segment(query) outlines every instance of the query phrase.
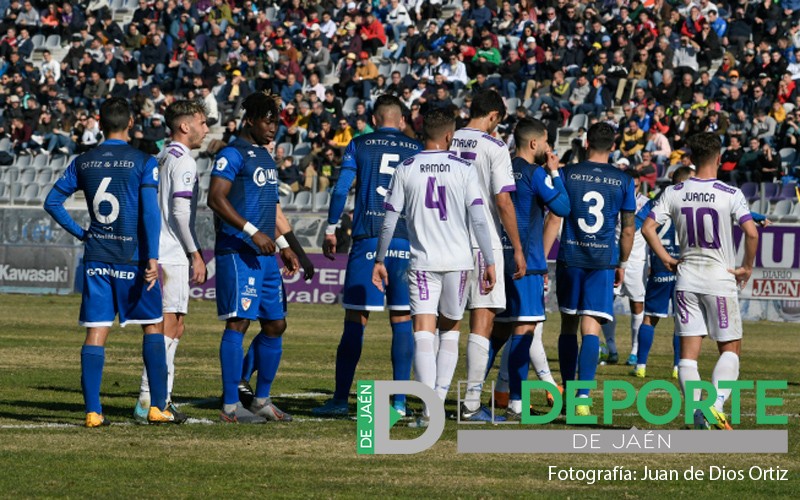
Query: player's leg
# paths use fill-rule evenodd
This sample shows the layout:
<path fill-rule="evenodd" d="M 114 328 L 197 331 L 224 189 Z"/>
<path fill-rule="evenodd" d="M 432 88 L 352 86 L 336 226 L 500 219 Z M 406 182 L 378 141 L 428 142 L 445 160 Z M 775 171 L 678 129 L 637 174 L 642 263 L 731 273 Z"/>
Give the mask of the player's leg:
<path fill-rule="evenodd" d="M 644 318 L 644 301 L 638 301 L 630 300 L 629 303 L 631 315 L 630 317 L 631 327 L 631 338 L 632 342 L 631 353 L 627 361 L 627 364 L 632 366 L 637 364 L 638 342 L 638 334 Z M 642 294 L 642 299 L 644 298 L 644 294 Z"/>
<path fill-rule="evenodd" d="M 534 330 L 532 341 L 529 351 L 529 355 L 530 361 L 538 378 L 543 381 L 548 382 L 556 386 L 559 391 L 563 393 L 563 387 L 557 384 L 552 375 L 543 343 L 543 339 L 544 327 L 542 322 L 538 322 Z M 546 398 L 549 406 L 554 406 L 554 399 L 550 392 L 546 392 Z"/>
<path fill-rule="evenodd" d="M 508 341 L 514 330 L 514 325 L 523 301 L 516 287 L 517 281 L 513 280 L 511 276 L 505 276 L 506 298 L 506 309 L 496 315 L 490 340 L 489 361 L 487 367 L 486 378 L 494 363 L 497 353 L 501 353 L 501 357 L 498 370 L 496 382 L 493 393 L 494 404 L 495 408 L 507 408 L 509 400 L 509 348 Z"/>
<path fill-rule="evenodd" d="M 386 300 L 390 315 L 390 324 L 392 332 L 391 356 L 393 375 L 393 380 L 410 380 L 414 356 L 414 343 L 413 328 L 409 308 L 408 269 L 409 241 L 402 239 L 393 239 L 390 245 L 390 251 L 385 263 L 389 277 L 389 283 L 386 289 Z M 393 407 L 401 414 L 406 415 L 406 396 L 402 394 L 394 394 Z"/>
<path fill-rule="evenodd" d="M 432 272 L 408 270 L 408 275 L 410 307 L 414 332 L 415 346 L 413 366 L 416 380 L 435 390 L 437 377 L 437 354 L 434 350 L 434 332 L 436 328 L 439 300 L 441 292 L 441 274 Z M 423 410 L 423 414 L 419 422 L 423 427 L 429 415 L 427 405 Z"/>
<path fill-rule="evenodd" d="M 551 383 L 563 392 L 562 388 L 556 384 L 551 372 L 543 343 L 543 338 L 545 315 L 545 275 L 534 275 L 523 278 L 526 287 L 520 319 L 535 323 L 528 355 L 530 362 L 538 378 L 543 381 Z M 548 391 L 545 395 L 550 406 L 554 404 L 553 396 Z"/>
<path fill-rule="evenodd" d="M 271 397 L 271 388 L 277 374 L 282 356 L 283 335 L 286 329 L 286 304 L 282 278 L 277 258 L 274 254 L 270 256 L 259 256 L 259 260 L 264 271 L 261 287 L 260 303 L 258 309 L 258 314 L 261 330 L 253 341 L 255 353 L 257 376 L 257 383 L 253 401 L 250 407 L 250 411 L 269 420 L 287 422 L 292 420 L 291 415 L 281 410 L 273 404 Z"/>
<path fill-rule="evenodd" d="M 646 378 L 646 367 L 647 363 L 654 339 L 655 328 L 659 320 L 658 316 L 646 314 L 640 327 L 638 335 L 637 363 L 631 375 L 641 378 Z"/>
<path fill-rule="evenodd" d="M 561 326 L 558 344 L 559 365 L 562 381 L 565 387 L 570 381 L 575 380 L 578 354 L 578 340 L 577 335 L 580 322 L 577 314 L 584 275 L 581 269 L 567 266 L 559 261 L 556 268 L 556 292 L 561 318 Z"/>
<path fill-rule="evenodd" d="M 469 271 L 455 271 L 442 274 L 442 289 L 438 304 L 439 316 L 438 320 L 439 338 L 439 347 L 436 356 L 436 379 L 435 390 L 443 402 L 450 388 L 458 360 L 459 339 L 460 335 L 459 328 L 466 304 L 466 286 L 468 279 Z"/>
<path fill-rule="evenodd" d="M 618 364 L 619 356 L 615 336 L 617 322 L 615 318 L 605 323 L 601 327 L 605 343 L 609 353 L 606 362 L 608 364 Z"/>
<path fill-rule="evenodd" d="M 522 382 L 527 380 L 530 363 L 530 349 L 536 324 L 531 322 L 516 322 L 514 328 L 513 334 L 509 341 L 508 369 L 509 385 L 509 399 L 507 417 L 510 420 L 519 420 L 521 417 L 521 400 Z"/>
<path fill-rule="evenodd" d="M 708 311 L 709 333 L 711 338 L 716 341 L 720 355 L 712 374 L 712 382 L 717 390 L 717 397 L 711 410 L 717 421 L 717 428 L 729 430 L 732 429 L 724 413 L 724 405 L 731 393 L 731 388 L 720 388 L 720 382 L 738 380 L 739 372 L 739 358 L 741 347 L 742 329 L 737 297 L 711 296 L 704 296 L 703 300 Z"/>
<path fill-rule="evenodd" d="M 506 307 L 505 278 L 503 266 L 504 258 L 501 250 L 494 250 L 494 257 L 497 280 L 494 289 L 487 293 L 483 289 L 482 275 L 485 268 L 485 263 L 481 252 L 473 249 L 474 257 L 474 266 L 470 278 L 468 303 L 471 309 L 470 322 L 470 333 L 467 344 L 467 385 L 465 397 L 462 407 L 462 418 L 469 420 L 490 418 L 490 412 L 481 406 L 481 395 L 489 359 L 490 341 L 495 315 Z"/>
<path fill-rule="evenodd" d="M 644 303 L 646 295 L 646 266 L 644 261 L 632 261 L 626 270 L 622 287 L 622 295 L 629 299 L 631 331 L 631 352 L 627 360 L 627 364 L 632 366 L 637 364 L 638 340 L 638 333 L 644 317 Z"/>
<path fill-rule="evenodd" d="M 216 294 L 218 318 L 225 321 L 225 327 L 222 334 L 219 351 L 222 383 L 222 409 L 219 420 L 226 423 L 265 423 L 266 419 L 255 415 L 243 406 L 239 399 L 238 388 L 242 373 L 244 356 L 243 347 L 243 339 L 251 321 L 258 318 L 263 271 L 258 264 L 256 255 L 225 254 L 216 256 Z"/>
<path fill-rule="evenodd" d="M 691 394 L 687 393 L 687 383 L 701 380 L 698 367 L 698 361 L 701 349 L 702 340 L 708 333 L 705 317 L 705 312 L 698 295 L 692 292 L 676 291 L 673 298 L 676 309 L 676 330 L 680 338 L 681 359 L 678 364 L 678 379 L 685 399 L 695 402 L 700 400 L 702 396 L 701 390 L 697 389 L 693 390 Z M 709 428 L 701 410 L 695 410 L 694 417 L 694 428 Z"/>
<path fill-rule="evenodd" d="M 638 333 L 637 365 L 630 374 L 640 378 L 646 377 L 646 367 L 652 345 L 654 340 L 655 328 L 661 317 L 667 317 L 672 294 L 673 282 L 667 282 L 660 277 L 651 277 L 648 281 L 646 288 L 644 304 L 644 318 Z"/>

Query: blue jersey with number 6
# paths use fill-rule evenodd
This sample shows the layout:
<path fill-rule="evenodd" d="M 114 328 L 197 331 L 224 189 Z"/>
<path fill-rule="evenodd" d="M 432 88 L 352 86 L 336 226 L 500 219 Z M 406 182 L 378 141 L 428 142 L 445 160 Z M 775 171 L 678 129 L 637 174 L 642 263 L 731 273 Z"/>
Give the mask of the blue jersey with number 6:
<path fill-rule="evenodd" d="M 383 204 L 391 178 L 397 166 L 403 161 L 421 150 L 421 145 L 417 140 L 410 138 L 397 129 L 389 128 L 381 128 L 373 133 L 354 138 L 346 148 L 342 162 L 342 170 L 334 191 L 334 196 L 349 189 L 354 176 L 356 181 L 356 193 L 352 232 L 353 239 L 374 238 L 379 237 L 382 223 L 385 213 Z M 343 207 L 332 202 L 329 211 L 328 222 L 332 224 L 337 223 Z M 401 218 L 394 233 L 395 238 L 408 239 L 408 234 L 405 220 Z"/>
<path fill-rule="evenodd" d="M 130 264 L 146 258 L 145 244 L 148 238 L 143 224 L 139 224 L 143 217 L 140 188 L 158 188 L 158 164 L 155 158 L 132 147 L 120 140 L 106 140 L 100 145 L 76 158 L 69 166 L 62 177 L 55 183 L 54 188 L 66 197 L 79 190 L 84 192 L 91 222 L 85 238 L 84 260 L 111 263 Z M 153 256 L 157 258 L 157 248 Z"/>
<path fill-rule="evenodd" d="M 569 197 L 571 209 L 569 217 L 565 218 L 559 248 L 558 259 L 569 266 L 590 269 L 607 269 L 615 267 L 620 257 L 616 237 L 616 225 L 620 212 L 636 212 L 635 188 L 633 179 L 622 171 L 609 164 L 586 161 L 563 168 L 563 180 Z"/>

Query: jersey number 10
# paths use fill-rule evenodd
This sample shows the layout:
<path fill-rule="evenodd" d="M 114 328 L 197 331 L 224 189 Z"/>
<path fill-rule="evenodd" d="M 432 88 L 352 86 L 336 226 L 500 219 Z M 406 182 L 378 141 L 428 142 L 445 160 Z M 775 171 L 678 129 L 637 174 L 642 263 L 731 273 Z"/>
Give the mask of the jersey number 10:
<path fill-rule="evenodd" d="M 709 249 L 716 249 L 720 248 L 719 230 L 720 226 L 719 221 L 719 216 L 716 210 L 706 207 L 699 208 L 695 211 L 692 207 L 683 207 L 680 214 L 686 218 L 687 245 L 691 247 L 697 247 Z M 711 240 L 707 240 L 707 233 L 705 224 L 710 220 L 712 225 Z"/>

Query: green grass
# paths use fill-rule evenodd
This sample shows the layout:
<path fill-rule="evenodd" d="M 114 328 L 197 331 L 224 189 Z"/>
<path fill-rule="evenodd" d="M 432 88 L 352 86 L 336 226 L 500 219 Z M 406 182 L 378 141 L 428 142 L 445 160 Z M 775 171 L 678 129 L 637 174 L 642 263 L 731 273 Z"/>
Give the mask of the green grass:
<path fill-rule="evenodd" d="M 0 497 L 137 497 L 163 495 L 180 497 L 263 496 L 288 498 L 377 496 L 384 497 L 587 497 L 625 498 L 670 496 L 778 498 L 796 495 L 800 470 L 800 444 L 797 413 L 800 404 L 800 344 L 796 324 L 746 323 L 740 379 L 788 379 L 783 412 L 790 415 L 788 455 L 459 455 L 456 451 L 456 422 L 449 422 L 441 439 L 432 449 L 414 456 L 356 456 L 354 420 L 316 421 L 309 410 L 323 401 L 332 389 L 335 353 L 341 330 L 342 310 L 334 306 L 291 305 L 281 367 L 273 389 L 278 405 L 296 416 L 296 423 L 258 426 L 227 426 L 216 424 L 220 390 L 218 348 L 222 324 L 215 320 L 214 303 L 192 302 L 185 336 L 178 353 L 175 395 L 189 416 L 215 424 L 153 427 L 132 425 L 131 415 L 141 375 L 141 337 L 138 328 L 114 329 L 108 344 L 102 392 L 105 413 L 116 425 L 101 429 L 84 429 L 79 352 L 84 332 L 76 325 L 79 297 L 0 296 Z M 790 482 L 756 481 L 599 482 L 595 485 L 546 479 L 548 467 L 609 468 L 618 465 L 640 471 L 644 466 L 679 469 L 715 465 L 746 470 L 755 465 L 788 467 Z M 357 379 L 391 379 L 389 352 L 391 336 L 385 314 L 374 314 L 368 328 Z M 669 378 L 672 355 L 667 323 L 658 327 L 648 378 Z M 598 381 L 623 378 L 640 387 L 644 381 L 628 377 L 625 366 L 599 367 Z M 546 323 L 545 341 L 554 372 L 558 319 Z M 753 398 L 744 398 L 742 429 L 755 429 Z M 708 380 L 715 357 L 708 341 L 700 365 L 702 375 Z M 649 427 L 640 417 L 615 417 L 615 427 Z M 620 354 L 627 354 L 626 321 L 620 321 Z M 463 355 L 466 335 L 462 335 L 462 355 L 455 379 L 464 377 Z M 654 396 L 652 409 L 664 408 L 664 402 Z M 414 430 L 398 429 L 392 433 L 411 436 Z M 567 429 L 562 420 L 546 428 Z M 666 427 L 681 428 L 678 422 Z"/>

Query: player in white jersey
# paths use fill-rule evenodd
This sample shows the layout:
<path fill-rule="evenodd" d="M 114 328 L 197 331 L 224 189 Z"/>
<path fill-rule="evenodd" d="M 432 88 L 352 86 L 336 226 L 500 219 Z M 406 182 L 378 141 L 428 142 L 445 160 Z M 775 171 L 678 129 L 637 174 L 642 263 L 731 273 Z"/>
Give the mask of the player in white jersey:
<path fill-rule="evenodd" d="M 631 250 L 622 285 L 615 289 L 615 294 L 628 299 L 631 319 L 631 336 L 632 344 L 631 351 L 626 364 L 635 366 L 637 362 L 638 340 L 638 334 L 644 318 L 644 301 L 648 271 L 647 246 L 641 232 L 638 228 L 634 235 L 633 245 Z M 616 364 L 618 359 L 615 337 L 616 321 L 615 319 L 603 325 L 602 329 L 609 351 L 607 364 Z M 639 190 L 641 184 L 639 172 L 633 169 L 629 169 L 624 172 L 634 178 L 635 191 L 636 213 L 649 201 L 648 197 L 642 194 Z M 618 241 L 621 234 L 621 226 L 618 222 L 616 229 L 616 236 Z"/>
<path fill-rule="evenodd" d="M 476 171 L 484 204 L 484 212 L 488 222 L 493 254 L 497 269 L 498 284 L 491 292 L 481 287 L 481 271 L 485 266 L 486 254 L 477 248 L 477 242 L 473 236 L 472 241 L 474 265 L 469 287 L 468 308 L 472 311 L 470 317 L 470 333 L 467 348 L 467 388 L 464 403 L 460 409 L 462 420 L 485 421 L 490 419 L 488 409 L 480 405 L 480 397 L 490 357 L 490 340 L 495 315 L 506 308 L 503 261 L 503 249 L 500 230 L 501 221 L 513 249 L 513 258 L 516 268 L 513 274 L 513 279 L 519 279 L 526 274 L 526 262 L 518 231 L 515 210 L 509 193 L 516 190 L 511 160 L 507 145 L 502 141 L 490 135 L 505 117 L 506 108 L 501 96 L 492 90 L 478 92 L 474 97 L 470 107 L 470 120 L 467 127 L 456 132 L 451 147 L 462 159 L 468 160 Z"/>
<path fill-rule="evenodd" d="M 425 116 L 423 130 L 426 149 L 397 166 L 385 200 L 386 215 L 383 223 L 372 275 L 373 282 L 381 291 L 388 282 L 388 273 L 383 262 L 401 212 L 405 213 L 410 247 L 408 279 L 410 303 L 415 342 L 414 369 L 417 380 L 434 389 L 444 402 L 458 359 L 459 324 L 465 308 L 467 279 L 473 265 L 470 241 L 470 227 L 485 258 L 480 281 L 484 290 L 490 291 L 494 288 L 496 279 L 495 263 L 489 231 L 475 169 L 448 151 L 455 129 L 455 119 L 449 111 L 435 109 Z M 438 317 L 439 352 L 434 351 L 434 334 Z M 427 407 L 419 425 L 426 425 L 429 413 Z"/>
<path fill-rule="evenodd" d="M 200 285 L 206 281 L 206 268 L 194 228 L 198 196 L 198 180 L 196 163 L 191 154 L 191 150 L 200 147 L 208 131 L 205 108 L 195 101 L 183 100 L 170 104 L 165 113 L 165 118 L 172 134 L 172 141 L 157 157 L 161 174 L 159 190 L 159 205 L 162 217 L 159 257 L 162 273 L 164 335 L 168 370 L 167 405 L 177 419 L 185 420 L 186 416 L 177 410 L 171 400 L 174 377 L 174 360 L 178 344 L 184 330 L 184 317 L 188 311 L 189 287 L 190 280 Z M 139 399 L 134 411 L 134 419 L 143 423 L 147 423 L 147 410 L 150 406 L 150 393 L 146 369 L 142 375 Z"/>
<path fill-rule="evenodd" d="M 678 366 L 678 376 L 685 397 L 699 402 L 702 391 L 695 389 L 692 395 L 685 394 L 687 381 L 700 381 L 697 362 L 703 337 L 709 335 L 717 344 L 720 355 L 712 375 L 712 381 L 717 389 L 717 399 L 709 409 L 696 410 L 694 415 L 695 427 L 708 428 L 710 420 L 719 429 L 731 429 L 722 408 L 732 390 L 719 388 L 719 381 L 729 381 L 738 379 L 742 329 L 737 292 L 750 279 L 758 242 L 758 233 L 744 196 L 740 190 L 717 180 L 721 146 L 720 138 L 711 133 L 700 133 L 688 138 L 692 159 L 697 166 L 697 176 L 667 189 L 645 222 L 642 231 L 648 243 L 667 268 L 677 273 L 674 302 L 676 306 L 676 329 L 681 341 L 681 359 Z M 680 261 L 670 256 L 657 236 L 657 226 L 672 220 L 680 248 Z M 741 267 L 735 268 L 735 256 L 732 222 L 738 223 L 745 234 L 745 254 Z"/>

